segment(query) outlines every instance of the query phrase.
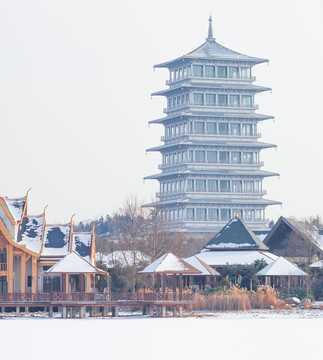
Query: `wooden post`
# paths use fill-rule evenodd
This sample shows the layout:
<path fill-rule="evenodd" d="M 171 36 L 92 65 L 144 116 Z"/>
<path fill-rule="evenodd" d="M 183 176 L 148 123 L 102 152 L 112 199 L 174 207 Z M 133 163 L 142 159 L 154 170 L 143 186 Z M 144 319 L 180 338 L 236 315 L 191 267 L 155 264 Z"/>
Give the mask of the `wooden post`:
<path fill-rule="evenodd" d="M 183 274 L 179 274 L 179 300 L 182 300 L 183 282 Z"/>
<path fill-rule="evenodd" d="M 165 293 L 166 289 L 166 275 L 164 272 L 162 275 L 162 292 Z"/>
<path fill-rule="evenodd" d="M 62 275 L 62 292 L 66 292 L 66 275 L 64 272 Z"/>
<path fill-rule="evenodd" d="M 8 293 L 13 293 L 14 289 L 13 284 L 13 273 L 14 275 L 13 266 L 13 246 L 10 244 L 8 244 L 7 247 L 7 275 L 8 289 Z"/>
<path fill-rule="evenodd" d="M 80 292 L 84 292 L 85 288 L 84 290 L 84 278 L 85 278 L 84 274 L 79 274 L 79 290 Z"/>
<path fill-rule="evenodd" d="M 36 258 L 32 256 L 32 293 L 37 293 L 38 278 L 37 269 L 37 263 Z"/>
<path fill-rule="evenodd" d="M 68 318 L 67 317 L 67 310 L 66 306 L 63 306 L 62 308 L 62 312 L 61 317 L 64 319 Z"/>
<path fill-rule="evenodd" d="M 91 275 L 87 275 L 89 274 L 85 275 L 86 281 L 86 290 L 87 294 L 89 292 L 91 292 Z"/>
<path fill-rule="evenodd" d="M 23 254 L 21 256 L 21 279 L 20 277 L 21 285 L 21 293 L 25 293 L 26 277 L 26 255 L 23 251 Z"/>
<path fill-rule="evenodd" d="M 161 291 L 160 290 L 161 284 L 161 274 L 159 273 L 157 273 L 157 292 Z"/>

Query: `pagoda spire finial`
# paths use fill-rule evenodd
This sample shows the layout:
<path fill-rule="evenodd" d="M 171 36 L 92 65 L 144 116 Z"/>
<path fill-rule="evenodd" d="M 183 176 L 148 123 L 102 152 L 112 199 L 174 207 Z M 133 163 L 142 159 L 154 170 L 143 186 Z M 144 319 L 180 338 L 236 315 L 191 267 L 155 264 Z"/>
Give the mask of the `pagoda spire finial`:
<path fill-rule="evenodd" d="M 209 41 L 215 41 L 215 38 L 213 36 L 213 32 L 212 17 L 211 13 L 210 12 L 209 23 L 208 32 L 208 36 L 206 40 Z"/>

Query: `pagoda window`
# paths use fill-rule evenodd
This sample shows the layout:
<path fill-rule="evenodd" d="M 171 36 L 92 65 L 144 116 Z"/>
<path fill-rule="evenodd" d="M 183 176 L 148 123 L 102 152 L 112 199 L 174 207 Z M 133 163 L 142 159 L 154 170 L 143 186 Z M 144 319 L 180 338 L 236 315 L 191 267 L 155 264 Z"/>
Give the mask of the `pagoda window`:
<path fill-rule="evenodd" d="M 242 181 L 238 180 L 232 180 L 232 192 L 238 193 L 236 192 L 242 192 Z"/>
<path fill-rule="evenodd" d="M 228 123 L 220 123 L 218 124 L 219 130 L 219 134 L 222 135 L 228 135 L 229 133 L 229 127 Z"/>
<path fill-rule="evenodd" d="M 252 164 L 253 162 L 253 153 L 251 152 L 244 152 L 243 155 L 243 163 L 248 164 Z"/>
<path fill-rule="evenodd" d="M 206 220 L 207 218 L 207 209 L 205 208 L 197 208 L 196 211 L 196 216 L 197 220 Z"/>
<path fill-rule="evenodd" d="M 182 152 L 179 152 L 178 155 L 178 162 L 182 162 L 183 161 Z"/>
<path fill-rule="evenodd" d="M 181 67 L 179 70 L 179 78 L 182 79 L 183 77 L 183 70 Z"/>
<path fill-rule="evenodd" d="M 192 208 L 187 208 L 186 211 L 186 216 L 188 220 L 194 220 L 195 216 L 195 212 L 194 210 L 196 209 Z"/>
<path fill-rule="evenodd" d="M 224 94 L 219 94 L 218 97 L 218 106 L 227 106 L 228 104 L 228 96 Z"/>
<path fill-rule="evenodd" d="M 245 180 L 244 183 L 244 192 L 250 193 L 254 193 L 254 182 L 250 180 Z"/>
<path fill-rule="evenodd" d="M 220 214 L 221 220 L 229 220 L 231 217 L 231 213 L 230 209 L 220 209 Z"/>
<path fill-rule="evenodd" d="M 185 67 L 183 69 L 183 76 L 184 78 L 188 77 L 188 69 L 189 68 Z"/>
<path fill-rule="evenodd" d="M 257 193 L 261 192 L 261 182 L 259 181 L 255 181 L 254 184 L 255 188 L 255 192 Z"/>
<path fill-rule="evenodd" d="M 183 126 L 184 133 L 185 135 L 188 131 L 187 132 L 188 127 L 187 123 L 184 123 Z"/>
<path fill-rule="evenodd" d="M 179 126 L 177 125 L 175 125 L 175 135 L 178 136 L 179 132 Z"/>
<path fill-rule="evenodd" d="M 206 94 L 206 105 L 211 106 L 215 106 L 216 104 L 216 95 L 214 94 Z"/>
<path fill-rule="evenodd" d="M 171 129 L 169 125 L 167 128 L 166 134 L 167 136 L 171 136 Z"/>
<path fill-rule="evenodd" d="M 255 220 L 254 219 L 254 210 L 247 209 L 245 210 L 244 211 L 244 220 L 251 221 Z"/>
<path fill-rule="evenodd" d="M 166 153 L 165 158 L 165 163 L 167 166 L 168 162 L 168 155 Z"/>
<path fill-rule="evenodd" d="M 217 74 L 218 78 L 227 78 L 227 66 L 217 66 Z"/>
<path fill-rule="evenodd" d="M 182 190 L 183 192 L 184 188 L 184 180 L 180 180 L 180 190 Z"/>
<path fill-rule="evenodd" d="M 238 107 L 240 106 L 240 102 L 239 95 L 230 95 L 229 100 L 230 98 L 230 106 Z"/>
<path fill-rule="evenodd" d="M 204 105 L 204 94 L 200 93 L 196 93 L 192 94 L 194 95 L 194 105 Z"/>
<path fill-rule="evenodd" d="M 241 135 L 241 128 L 239 123 L 231 123 L 230 126 L 230 131 L 232 135 Z"/>
<path fill-rule="evenodd" d="M 182 135 L 183 133 L 183 124 L 181 124 L 183 123 L 179 124 L 179 134 Z"/>
<path fill-rule="evenodd" d="M 244 79 L 250 79 L 251 77 L 251 68 L 247 67 L 242 67 L 240 68 L 241 78 Z"/>
<path fill-rule="evenodd" d="M 182 153 L 182 157 L 183 161 L 186 161 L 186 151 L 183 151 Z"/>
<path fill-rule="evenodd" d="M 222 163 L 229 163 L 229 152 L 225 151 L 219 151 L 219 162 Z"/>
<path fill-rule="evenodd" d="M 249 136 L 253 134 L 253 129 L 252 124 L 242 124 L 242 135 L 247 136 Z"/>
<path fill-rule="evenodd" d="M 214 208 L 209 208 L 208 211 L 208 216 L 209 220 L 218 220 L 219 216 L 219 210 Z"/>
<path fill-rule="evenodd" d="M 173 153 L 169 154 L 169 163 L 172 164 L 173 162 L 173 154 L 171 154 Z"/>
<path fill-rule="evenodd" d="M 179 76 L 179 72 L 177 68 L 174 72 L 174 80 L 178 80 Z"/>
<path fill-rule="evenodd" d="M 191 121 L 189 124 L 189 133 L 192 134 L 193 132 L 193 124 Z"/>
<path fill-rule="evenodd" d="M 194 122 L 194 132 L 197 134 L 204 134 L 205 132 L 205 123 L 203 122 Z"/>
<path fill-rule="evenodd" d="M 213 77 L 214 79 L 215 75 L 215 66 L 206 65 L 205 68 L 205 76 L 208 77 Z"/>
<path fill-rule="evenodd" d="M 241 164 L 241 152 L 231 152 L 231 163 L 234 164 Z"/>
<path fill-rule="evenodd" d="M 169 98 L 168 101 L 168 107 L 172 107 L 172 98 Z"/>
<path fill-rule="evenodd" d="M 229 77 L 234 79 L 238 79 L 239 77 L 239 67 L 231 67 L 230 65 L 229 70 Z"/>
<path fill-rule="evenodd" d="M 193 65 L 193 76 L 196 77 L 203 77 L 203 65 Z"/>
<path fill-rule="evenodd" d="M 181 219 L 182 219 L 182 209 L 178 209 L 178 218 Z"/>
<path fill-rule="evenodd" d="M 207 151 L 207 162 L 210 163 L 216 163 L 217 161 L 217 152 L 215 151 Z"/>
<path fill-rule="evenodd" d="M 220 192 L 230 192 L 230 181 L 228 180 L 220 180 Z"/>
<path fill-rule="evenodd" d="M 177 162 L 177 153 L 174 153 L 173 156 L 173 160 L 175 165 Z"/>
<path fill-rule="evenodd" d="M 262 215 L 262 210 L 256 209 L 255 212 L 255 219 L 257 220 L 261 220 L 263 216 Z"/>
<path fill-rule="evenodd" d="M 185 99 L 186 103 L 189 103 L 189 94 L 188 92 L 185 96 Z"/>
<path fill-rule="evenodd" d="M 251 107 L 252 103 L 252 99 L 251 95 L 241 95 L 241 105 L 244 107 Z"/>
<path fill-rule="evenodd" d="M 206 125 L 206 132 L 209 134 L 216 134 L 217 126 L 217 124 L 215 123 L 207 122 Z"/>
<path fill-rule="evenodd" d="M 181 103 L 182 105 L 185 101 L 185 96 L 183 95 L 181 95 Z"/>
<path fill-rule="evenodd" d="M 193 163 L 194 161 L 194 154 L 193 150 L 189 150 L 189 162 Z"/>
<path fill-rule="evenodd" d="M 176 106 L 176 97 L 174 97 L 173 100 L 173 106 Z"/>
<path fill-rule="evenodd" d="M 218 180 L 215 180 L 211 179 L 213 180 L 208 180 L 208 191 L 211 192 L 217 192 L 218 190 Z"/>
<path fill-rule="evenodd" d="M 180 105 L 181 97 L 179 96 L 177 96 L 177 105 Z"/>
<path fill-rule="evenodd" d="M 174 125 L 172 125 L 171 128 L 171 136 L 174 136 Z"/>
<path fill-rule="evenodd" d="M 170 70 L 169 75 L 169 80 L 170 82 L 173 80 L 174 74 L 173 76 L 173 72 L 174 71 Z"/>
<path fill-rule="evenodd" d="M 196 150 L 195 153 L 195 161 L 199 163 L 201 163 L 205 162 L 205 151 L 200 150 Z"/>
<path fill-rule="evenodd" d="M 196 191 L 201 192 L 205 192 L 206 190 L 206 180 L 198 179 L 195 182 L 196 187 Z"/>

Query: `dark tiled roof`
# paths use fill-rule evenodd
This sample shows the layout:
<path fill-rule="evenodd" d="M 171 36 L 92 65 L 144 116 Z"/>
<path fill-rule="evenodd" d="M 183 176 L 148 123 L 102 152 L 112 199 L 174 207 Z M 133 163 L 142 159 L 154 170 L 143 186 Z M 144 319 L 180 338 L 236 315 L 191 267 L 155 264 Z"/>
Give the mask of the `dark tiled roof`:
<path fill-rule="evenodd" d="M 268 250 L 267 246 L 262 243 L 252 231 L 248 229 L 246 225 L 238 218 L 234 218 L 226 225 L 222 229 L 218 234 L 213 237 L 204 248 L 217 250 L 218 249 L 232 250 L 235 249 L 247 249 Z"/>
<path fill-rule="evenodd" d="M 21 245 L 26 245 L 27 248 L 31 250 L 39 253 L 41 248 L 41 244 L 44 224 L 44 215 L 40 216 L 32 216 L 24 217 L 18 231 L 17 242 Z"/>

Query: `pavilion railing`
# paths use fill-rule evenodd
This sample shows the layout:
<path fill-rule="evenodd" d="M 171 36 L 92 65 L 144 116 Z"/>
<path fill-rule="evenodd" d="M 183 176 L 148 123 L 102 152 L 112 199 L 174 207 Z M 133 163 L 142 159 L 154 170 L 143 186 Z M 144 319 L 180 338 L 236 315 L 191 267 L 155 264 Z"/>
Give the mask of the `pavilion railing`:
<path fill-rule="evenodd" d="M 93 304 L 97 303 L 109 305 L 111 303 L 115 304 L 117 303 L 122 304 L 133 303 L 176 302 L 195 302 L 195 295 L 190 293 L 168 292 L 153 292 L 145 293 L 141 292 L 129 293 L 109 293 L 105 294 L 77 292 L 72 293 L 54 292 L 52 293 L 39 293 L 35 294 L 29 293 L 10 293 L 0 294 L 0 303 L 5 304 L 42 304 L 44 305 L 70 303 L 84 303 Z"/>

